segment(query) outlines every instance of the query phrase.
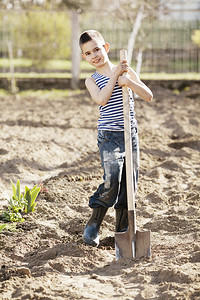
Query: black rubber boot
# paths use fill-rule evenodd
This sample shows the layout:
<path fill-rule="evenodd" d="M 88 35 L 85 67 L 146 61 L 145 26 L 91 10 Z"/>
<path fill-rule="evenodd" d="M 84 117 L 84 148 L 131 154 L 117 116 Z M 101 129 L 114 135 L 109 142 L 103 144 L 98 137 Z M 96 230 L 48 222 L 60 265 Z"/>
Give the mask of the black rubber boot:
<path fill-rule="evenodd" d="M 116 232 L 123 232 L 127 230 L 128 228 L 128 212 L 127 208 L 124 208 L 120 209 L 116 209 L 116 229 L 115 227 Z"/>
<path fill-rule="evenodd" d="M 99 243 L 99 236 L 98 234 L 100 226 L 106 213 L 108 209 L 108 208 L 101 206 L 100 207 L 94 208 L 93 207 L 93 211 L 92 215 L 87 223 L 85 227 L 83 237 L 83 241 L 87 244 L 96 247 L 98 247 Z"/>

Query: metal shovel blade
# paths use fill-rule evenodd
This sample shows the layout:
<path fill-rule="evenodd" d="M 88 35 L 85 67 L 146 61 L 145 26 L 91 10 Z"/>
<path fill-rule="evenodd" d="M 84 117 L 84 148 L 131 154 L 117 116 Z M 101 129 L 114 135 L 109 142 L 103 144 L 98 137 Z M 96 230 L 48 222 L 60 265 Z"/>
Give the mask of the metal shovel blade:
<path fill-rule="evenodd" d="M 116 261 L 120 258 L 126 258 L 133 259 L 143 257 L 149 257 L 151 256 L 150 235 L 150 231 L 139 231 L 137 230 L 135 234 L 130 234 L 130 230 L 125 231 L 127 232 L 116 232 L 115 235 L 115 249 Z"/>
<path fill-rule="evenodd" d="M 136 228 L 135 221 L 135 210 L 130 210 L 132 211 L 128 211 L 128 230 L 124 232 L 116 232 L 115 235 L 115 247 L 116 261 L 120 258 L 126 258 L 133 259 L 143 257 L 149 257 L 151 256 L 150 235 L 150 231 L 139 231 L 134 229 Z"/>
<path fill-rule="evenodd" d="M 130 237 L 130 233 L 128 229 L 126 232 L 116 232 L 115 235 L 115 256 L 117 261 L 120 258 L 128 258 L 130 259 L 135 258 L 136 253 L 135 248 L 135 243 L 136 235 L 133 236 L 131 240 Z"/>

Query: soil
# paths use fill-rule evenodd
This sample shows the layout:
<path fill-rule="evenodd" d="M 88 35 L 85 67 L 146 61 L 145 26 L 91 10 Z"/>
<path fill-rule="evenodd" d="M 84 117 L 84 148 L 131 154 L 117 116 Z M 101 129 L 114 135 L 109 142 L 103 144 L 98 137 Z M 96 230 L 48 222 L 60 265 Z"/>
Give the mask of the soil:
<path fill-rule="evenodd" d="M 22 190 L 25 186 L 32 187 L 38 183 L 41 187 L 35 211 L 27 215 L 24 222 L 17 224 L 15 229 L 3 230 L 0 234 L 0 295 L 1 300 L 14 299 L 118 299 L 122 300 L 137 299 L 200 299 L 200 283 L 199 278 L 200 268 L 199 219 L 200 169 L 200 88 L 198 83 L 179 89 L 164 87 L 152 82 L 150 86 L 154 94 L 154 100 L 150 103 L 136 99 L 136 114 L 139 125 L 140 149 L 140 179 L 136 197 L 137 207 L 137 225 L 140 230 L 151 230 L 151 257 L 131 260 L 123 258 L 116 261 L 114 237 L 115 229 L 115 213 L 113 208 L 109 209 L 100 230 L 100 244 L 98 248 L 85 245 L 82 240 L 84 227 L 91 213 L 88 203 L 89 198 L 102 181 L 102 170 L 96 143 L 98 111 L 98 107 L 90 98 L 86 90 L 43 94 L 35 92 L 31 95 L 0 96 L 0 210 L 5 210 L 7 206 L 6 195 L 11 196 L 10 178 L 15 183 L 20 178 Z"/>

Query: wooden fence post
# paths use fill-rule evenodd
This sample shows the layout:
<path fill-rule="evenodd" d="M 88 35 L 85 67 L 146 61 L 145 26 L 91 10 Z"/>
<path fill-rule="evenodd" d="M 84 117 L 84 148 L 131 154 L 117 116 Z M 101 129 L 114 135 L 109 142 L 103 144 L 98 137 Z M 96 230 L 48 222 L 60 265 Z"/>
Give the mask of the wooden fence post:
<path fill-rule="evenodd" d="M 79 26 L 79 15 L 77 11 L 73 10 L 71 13 L 71 55 L 72 65 L 71 74 L 72 72 L 71 87 L 72 89 L 76 89 L 79 88 L 79 84 L 80 66 L 80 57 L 79 38 L 80 33 Z"/>
<path fill-rule="evenodd" d="M 9 57 L 10 67 L 10 73 L 11 79 L 10 77 L 11 83 L 11 92 L 12 94 L 16 94 L 17 91 L 15 77 L 14 63 L 13 54 L 13 48 L 12 43 L 13 42 L 9 41 L 7 43 Z"/>

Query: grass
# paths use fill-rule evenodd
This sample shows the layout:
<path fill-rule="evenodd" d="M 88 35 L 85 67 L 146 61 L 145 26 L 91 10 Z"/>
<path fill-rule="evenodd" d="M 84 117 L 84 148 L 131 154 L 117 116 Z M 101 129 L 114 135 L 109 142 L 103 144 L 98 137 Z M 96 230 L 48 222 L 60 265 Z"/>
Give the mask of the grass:
<path fill-rule="evenodd" d="M 161 72 L 163 73 L 146 73 L 140 74 L 140 78 L 143 80 L 200 80 L 200 73 L 174 73 L 176 74 L 165 73 Z M 62 78 L 71 79 L 71 73 L 37 73 L 31 72 L 29 73 L 15 73 L 15 78 L 18 79 L 23 78 L 27 79 L 36 78 Z M 92 72 L 81 72 L 80 75 L 80 79 L 84 79 L 92 74 L 93 70 L 90 71 Z M 0 78 L 5 78 L 9 79 L 11 78 L 11 74 L 9 73 L 0 73 Z"/>
<path fill-rule="evenodd" d="M 144 73 L 140 75 L 141 80 L 200 80 L 200 73 L 174 73 L 176 74 L 167 73 L 161 72 L 163 73 Z"/>
<path fill-rule="evenodd" d="M 71 71 L 72 65 L 70 60 L 52 60 L 46 61 L 44 65 L 40 68 L 44 68 L 46 72 L 39 72 L 39 67 L 37 72 L 25 72 L 25 68 L 32 68 L 34 62 L 29 59 L 13 59 L 15 68 L 20 68 L 20 72 L 15 72 L 15 78 L 28 78 L 26 79 L 33 78 L 64 78 L 71 79 Z M 177 73 L 173 74 L 161 72 L 162 73 L 142 73 L 140 76 L 142 80 L 185 80 L 183 79 L 190 80 L 200 80 L 200 73 Z M 94 68 L 87 63 L 87 62 L 82 59 L 80 65 L 80 78 L 83 79 L 89 76 L 94 72 Z M 0 58 L 0 70 L 4 68 L 9 68 L 9 58 Z M 10 72 L 4 73 L 0 73 L 0 78 L 11 78 Z M 116 64 L 118 61 L 111 61 Z M 52 71 L 57 70 L 57 73 Z"/>
<path fill-rule="evenodd" d="M 28 78 L 26 79 L 33 78 L 71 78 L 71 74 L 69 73 L 38 73 L 34 72 L 26 73 L 20 73 L 16 72 L 14 75 L 15 78 Z M 12 77 L 10 73 L 0 73 L 0 78 L 5 78 L 10 79 Z"/>
<path fill-rule="evenodd" d="M 23 59 L 25 58 L 21 59 L 19 58 L 17 59 L 13 59 L 14 65 L 14 67 L 19 67 L 24 68 L 31 67 L 32 63 L 32 61 L 28 59 Z M 1 58 L 0 61 L 0 68 L 9 68 L 10 66 L 10 60 L 7 58 Z"/>
<path fill-rule="evenodd" d="M 41 70 L 41 66 L 46 70 L 52 71 L 53 70 L 59 70 L 64 72 L 64 71 L 68 72 L 72 69 L 72 65 L 71 60 L 49 60 L 45 62 L 41 65 L 40 61 L 35 64 L 33 63 L 35 62 L 29 59 L 21 59 L 17 58 L 19 59 L 13 59 L 14 67 L 15 68 L 20 68 L 22 71 L 23 73 L 23 69 L 28 68 L 32 68 L 34 67 L 39 70 L 40 68 Z M 7 68 L 11 67 L 10 66 L 10 62 L 8 58 L 1 58 L 0 61 L 0 69 Z M 82 60 L 81 59 L 80 65 L 80 69 L 83 70 L 88 71 L 93 70 L 93 67 L 89 65 L 86 61 Z"/>
<path fill-rule="evenodd" d="M 28 79 L 33 78 L 62 78 L 71 79 L 72 76 L 71 73 L 57 73 L 59 72 L 51 73 L 38 73 L 34 72 L 26 73 L 20 73 L 16 72 L 14 75 L 14 76 L 17 80 L 18 77 L 19 79 L 22 78 Z M 13 76 L 9 73 L 0 73 L 0 78 L 5 78 L 9 79 Z M 83 79 L 84 79 L 89 76 L 90 76 L 90 73 L 88 72 L 81 72 L 80 74 L 80 78 Z M 92 75 L 92 72 L 91 73 Z"/>

